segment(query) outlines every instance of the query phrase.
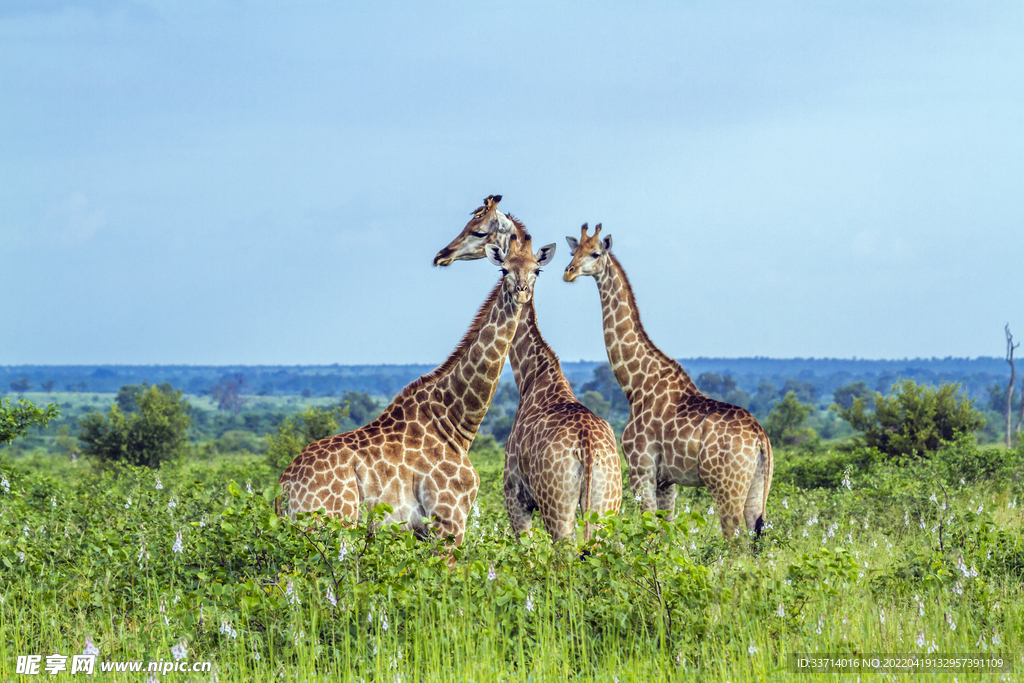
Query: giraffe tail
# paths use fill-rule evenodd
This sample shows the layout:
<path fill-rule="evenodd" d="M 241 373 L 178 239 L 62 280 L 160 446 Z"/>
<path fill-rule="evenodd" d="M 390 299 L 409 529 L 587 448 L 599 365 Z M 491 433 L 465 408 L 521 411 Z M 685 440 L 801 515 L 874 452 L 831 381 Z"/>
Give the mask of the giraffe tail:
<path fill-rule="evenodd" d="M 763 477 L 763 488 L 760 513 L 755 522 L 754 529 L 756 536 L 760 538 L 765 523 L 764 519 L 766 512 L 767 499 L 770 491 L 774 467 L 773 453 L 770 441 L 767 435 L 763 433 L 761 445 L 761 455 L 758 466 L 759 471 L 756 476 Z"/>
<path fill-rule="evenodd" d="M 580 456 L 584 466 L 583 480 L 581 484 L 581 505 L 583 509 L 584 523 L 584 541 L 590 541 L 590 524 L 587 520 L 591 509 L 591 504 L 594 461 L 593 446 L 589 430 L 585 428 L 581 432 Z"/>

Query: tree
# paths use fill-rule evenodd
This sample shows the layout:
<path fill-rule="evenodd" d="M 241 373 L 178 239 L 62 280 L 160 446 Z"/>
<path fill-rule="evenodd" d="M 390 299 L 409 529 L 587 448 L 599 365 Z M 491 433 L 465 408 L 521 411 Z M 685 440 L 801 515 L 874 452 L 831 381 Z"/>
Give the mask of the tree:
<path fill-rule="evenodd" d="M 93 411 L 80 419 L 81 431 L 78 438 L 84 445 L 83 452 L 106 462 L 120 462 L 154 467 L 165 461 L 185 453 L 187 445 L 186 432 L 190 423 L 189 404 L 182 399 L 182 392 L 165 393 L 157 387 L 151 386 L 136 393 L 137 411 L 126 414 L 117 404 L 112 405 L 106 416 Z"/>
<path fill-rule="evenodd" d="M 19 394 L 19 398 L 32 387 L 28 377 L 23 377 L 21 378 L 10 382 L 9 385 L 12 390 Z"/>
<path fill-rule="evenodd" d="M 868 388 L 865 382 L 861 381 L 837 388 L 833 393 L 833 400 L 835 404 L 844 409 L 851 409 L 855 399 L 859 398 L 864 399 L 869 407 L 874 405 L 874 397 L 877 393 Z"/>
<path fill-rule="evenodd" d="M 240 373 L 236 373 L 233 377 L 224 376 L 219 383 L 211 389 L 211 395 L 218 404 L 219 409 L 224 410 L 231 410 L 237 417 L 245 401 L 241 396 L 241 388 L 244 381 L 244 375 Z"/>
<path fill-rule="evenodd" d="M 41 388 L 48 394 L 52 393 L 55 382 L 51 379 L 41 382 Z"/>
<path fill-rule="evenodd" d="M 143 381 L 140 385 L 125 385 L 121 387 L 115 399 L 118 406 L 124 413 L 134 413 L 140 408 L 136 397 L 139 393 L 148 390 L 150 386 L 147 382 Z M 157 386 L 158 390 L 167 395 L 173 395 L 175 391 L 170 383 L 165 382 Z"/>
<path fill-rule="evenodd" d="M 711 372 L 705 372 L 698 376 L 696 384 L 700 391 L 711 398 L 735 405 L 748 407 L 751 400 L 749 394 L 738 388 L 738 384 L 730 374 L 719 375 Z"/>
<path fill-rule="evenodd" d="M 12 405 L 8 398 L 0 399 L 0 444 L 6 444 L 23 435 L 33 426 L 45 427 L 49 421 L 60 415 L 59 405 L 54 404 L 48 405 L 44 408 L 39 408 L 31 402 L 20 398 L 17 404 Z"/>
<path fill-rule="evenodd" d="M 1007 449 L 1011 448 L 1012 433 L 1011 431 L 1012 401 L 1015 379 L 1015 368 L 1013 356 L 1015 349 L 1020 346 L 1020 343 L 1014 344 L 1012 335 L 1007 324 L 1005 328 L 1006 341 L 1007 345 L 1006 359 L 1011 368 L 1011 376 L 1006 390 L 1005 415 L 1006 427 L 1005 444 Z"/>
<path fill-rule="evenodd" d="M 607 419 L 612 404 L 604 398 L 598 391 L 587 391 L 578 399 L 581 403 L 597 416 L 603 419 Z"/>
<path fill-rule="evenodd" d="M 814 410 L 812 405 L 801 403 L 794 391 L 788 391 L 780 403 L 774 406 L 764 426 L 770 440 L 775 443 L 783 445 L 791 445 L 810 435 L 811 430 L 800 430 L 799 428 Z"/>
<path fill-rule="evenodd" d="M 594 379 L 580 387 L 582 392 L 597 391 L 611 404 L 611 410 L 615 412 L 628 412 L 629 406 L 624 394 L 613 374 L 609 364 L 605 363 L 593 368 Z"/>
<path fill-rule="evenodd" d="M 339 424 L 348 414 L 348 406 L 325 410 L 314 407 L 307 407 L 306 411 L 285 419 L 279 424 L 277 433 L 268 435 L 267 463 L 275 470 L 282 470 L 296 458 L 307 445 L 337 433 Z"/>
<path fill-rule="evenodd" d="M 833 406 L 835 410 L 856 429 L 863 432 L 863 442 L 890 456 L 925 457 L 938 450 L 942 443 L 951 441 L 959 434 L 972 434 L 985 425 L 984 416 L 974 408 L 972 400 L 958 395 L 959 384 L 942 383 L 938 388 L 919 385 L 911 380 L 904 380 L 894 384 L 888 396 L 878 396 L 875 400 L 875 409 L 871 411 L 865 398 L 856 398 L 849 409 Z"/>
<path fill-rule="evenodd" d="M 773 384 L 765 382 L 759 385 L 755 394 L 751 399 L 749 410 L 754 414 L 758 416 L 767 416 L 777 400 L 778 394 Z"/>
<path fill-rule="evenodd" d="M 357 427 L 363 426 L 379 416 L 382 411 L 375 400 L 368 394 L 364 392 L 352 391 L 347 391 L 342 398 L 342 403 L 348 407 L 348 416 Z"/>

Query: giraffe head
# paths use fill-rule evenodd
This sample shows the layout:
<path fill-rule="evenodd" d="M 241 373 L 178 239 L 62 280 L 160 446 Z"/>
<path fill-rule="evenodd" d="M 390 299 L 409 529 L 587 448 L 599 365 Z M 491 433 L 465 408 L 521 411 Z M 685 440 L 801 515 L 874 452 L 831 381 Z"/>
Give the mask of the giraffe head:
<path fill-rule="evenodd" d="M 484 248 L 489 244 L 496 244 L 507 251 L 510 236 L 515 233 L 514 223 L 509 217 L 498 210 L 497 206 L 501 199 L 501 195 L 491 195 L 484 199 L 484 205 L 474 211 L 471 219 L 459 235 L 447 246 L 437 253 L 433 261 L 433 265 L 447 266 L 456 260 L 477 260 L 485 257 Z"/>
<path fill-rule="evenodd" d="M 565 270 L 563 278 L 565 282 L 574 282 L 580 274 L 592 276 L 603 270 L 607 262 L 606 254 L 609 254 L 612 246 L 612 240 L 611 235 L 606 235 L 603 240 L 598 238 L 602 228 L 601 224 L 596 225 L 593 236 L 587 236 L 588 225 L 584 223 L 581 228 L 581 236 L 579 240 L 570 236 L 565 237 L 572 251 L 572 260 Z"/>
<path fill-rule="evenodd" d="M 528 303 L 532 298 L 535 281 L 541 267 L 549 263 L 553 258 L 556 246 L 552 244 L 540 248 L 536 253 L 532 253 L 531 237 L 527 234 L 523 240 L 514 234 L 509 237 L 509 247 L 503 250 L 498 244 L 487 244 L 484 248 L 486 258 L 501 269 L 503 285 L 507 293 L 520 304 Z"/>

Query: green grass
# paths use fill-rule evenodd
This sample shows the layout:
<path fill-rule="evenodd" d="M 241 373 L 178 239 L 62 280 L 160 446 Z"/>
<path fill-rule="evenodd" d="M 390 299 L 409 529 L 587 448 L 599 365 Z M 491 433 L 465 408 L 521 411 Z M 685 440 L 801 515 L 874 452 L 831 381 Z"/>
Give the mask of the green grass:
<path fill-rule="evenodd" d="M 758 546 L 722 540 L 705 491 L 682 490 L 674 521 L 637 513 L 629 491 L 621 516 L 608 519 L 583 560 L 578 546 L 553 547 L 541 527 L 523 544 L 511 537 L 501 495 L 501 461 L 490 452 L 475 462 L 482 479 L 477 509 L 454 570 L 446 570 L 443 549 L 387 527 L 343 529 L 331 521 L 282 522 L 272 512 L 275 474 L 257 456 L 174 463 L 155 472 L 32 456 L 0 461 L 0 539 L 0 680 L 13 680 L 17 654 L 81 654 L 88 636 L 100 650 L 100 660 L 172 660 L 171 647 L 185 642 L 189 660 L 212 661 L 217 680 L 489 681 L 818 680 L 855 680 L 853 675 L 787 673 L 788 655 L 795 653 L 925 653 L 919 635 L 941 655 L 1000 652 L 1009 656 L 1017 670 L 1004 680 L 1018 680 L 1024 667 L 1024 547 L 1022 543 L 1024 496 L 1017 478 L 964 482 L 931 464 L 852 471 L 850 488 L 803 489 L 791 479 L 778 482 L 769 501 L 772 526 Z M 96 674 L 99 680 L 144 680 L 148 674 Z M 168 673 L 160 680 L 211 680 L 211 675 Z M 968 680 L 960 673 L 932 675 L 928 680 Z M 920 674 L 903 674 L 893 680 L 917 680 Z M 171 550 L 180 532 L 182 553 Z"/>

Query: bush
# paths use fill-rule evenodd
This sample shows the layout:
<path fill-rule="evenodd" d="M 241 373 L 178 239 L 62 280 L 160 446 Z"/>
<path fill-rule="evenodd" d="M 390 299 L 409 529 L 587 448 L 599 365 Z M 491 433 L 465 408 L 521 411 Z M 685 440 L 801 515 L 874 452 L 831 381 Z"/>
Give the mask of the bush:
<path fill-rule="evenodd" d="M 812 405 L 801 403 L 798 399 L 794 391 L 789 391 L 781 402 L 775 405 L 764 425 L 766 432 L 773 443 L 779 445 L 790 445 L 810 439 L 814 434 L 813 430 L 799 428 L 814 410 Z"/>
<path fill-rule="evenodd" d="M 57 405 L 51 404 L 42 409 L 22 398 L 13 406 L 7 398 L 0 400 L 0 444 L 10 443 L 16 438 L 25 434 L 30 427 L 34 426 L 45 427 L 48 422 L 61 414 Z"/>
<path fill-rule="evenodd" d="M 163 462 L 184 454 L 187 447 L 186 432 L 190 423 L 189 404 L 181 398 L 182 391 L 166 392 L 154 385 L 134 394 L 139 408 L 128 415 L 117 405 L 112 405 L 106 416 L 92 411 L 79 420 L 82 430 L 78 438 L 84 445 L 83 452 L 105 462 L 119 462 L 150 467 L 155 467 Z"/>
<path fill-rule="evenodd" d="M 936 457 L 942 468 L 946 480 L 952 483 L 962 480 L 971 483 L 987 480 L 1003 483 L 1015 478 L 1019 479 L 1021 466 L 1024 461 L 1024 449 L 1020 446 L 1015 450 L 1009 450 L 999 446 L 982 447 L 978 445 L 975 439 L 967 435 L 960 434 L 952 441 L 943 444 Z"/>
<path fill-rule="evenodd" d="M 855 398 L 850 408 L 834 407 L 837 412 L 855 428 L 863 432 L 863 442 L 891 457 L 924 457 L 937 451 L 944 442 L 953 441 L 958 433 L 971 435 L 986 424 L 983 415 L 973 407 L 973 400 L 958 396 L 959 384 L 944 383 L 937 388 L 920 385 L 910 380 L 904 380 L 893 385 L 888 396 L 875 396 L 875 411 L 870 411 L 866 398 Z"/>
<path fill-rule="evenodd" d="M 305 412 L 283 420 L 278 426 L 278 433 L 267 435 L 267 464 L 277 471 L 283 471 L 301 452 L 307 445 L 337 433 L 340 423 L 348 414 L 348 406 L 325 410 L 308 406 Z"/>

